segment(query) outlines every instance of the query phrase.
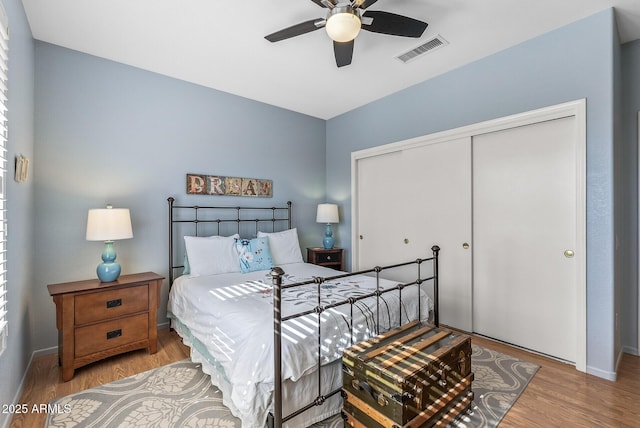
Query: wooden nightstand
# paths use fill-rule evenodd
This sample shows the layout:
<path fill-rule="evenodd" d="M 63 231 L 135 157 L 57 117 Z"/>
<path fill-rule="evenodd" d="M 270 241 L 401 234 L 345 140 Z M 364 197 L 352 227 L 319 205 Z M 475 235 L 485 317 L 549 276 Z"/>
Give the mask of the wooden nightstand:
<path fill-rule="evenodd" d="M 323 248 L 307 248 L 307 261 L 310 263 L 335 269 L 342 271 L 344 270 L 344 249 L 340 248 L 325 249 Z"/>
<path fill-rule="evenodd" d="M 105 358 L 132 350 L 147 348 L 150 354 L 157 353 L 157 313 L 161 285 L 164 277 L 152 272 L 123 275 L 113 282 L 102 283 L 97 279 L 48 285 L 48 290 L 56 305 L 56 324 L 58 331 L 59 361 L 62 367 L 62 380 L 67 381 L 73 378 L 75 369 Z"/>

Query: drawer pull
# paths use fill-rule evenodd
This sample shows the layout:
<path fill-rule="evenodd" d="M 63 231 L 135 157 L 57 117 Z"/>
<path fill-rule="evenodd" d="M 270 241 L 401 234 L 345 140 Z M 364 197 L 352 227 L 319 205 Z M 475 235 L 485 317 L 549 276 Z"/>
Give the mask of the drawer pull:
<path fill-rule="evenodd" d="M 106 302 L 106 306 L 107 308 L 111 308 L 118 307 L 122 305 L 122 299 L 115 299 Z"/>
<path fill-rule="evenodd" d="M 106 333 L 106 336 L 107 340 L 115 338 L 122 336 L 122 329 L 118 329 L 116 330 L 110 331 Z"/>

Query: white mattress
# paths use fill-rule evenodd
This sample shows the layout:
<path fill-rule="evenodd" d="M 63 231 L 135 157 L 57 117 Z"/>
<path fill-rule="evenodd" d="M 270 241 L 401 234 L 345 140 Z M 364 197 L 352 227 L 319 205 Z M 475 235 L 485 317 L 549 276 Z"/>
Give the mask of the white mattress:
<path fill-rule="evenodd" d="M 225 403 L 242 422 L 243 427 L 263 428 L 271 405 L 273 386 L 273 307 L 269 270 L 244 274 L 236 273 L 193 278 L 182 276 L 175 281 L 169 295 L 168 312 L 177 330 L 196 351 L 192 356 L 207 361 L 209 369 L 216 372 L 211 381 L 222 389 Z M 318 363 L 317 314 L 313 314 L 283 323 L 282 340 L 283 379 L 296 384 L 315 399 L 316 390 L 305 386 L 307 380 L 315 381 Z M 400 324 L 398 293 L 394 291 L 380 297 L 380 314 L 376 313 L 376 297 L 371 297 L 357 303 L 353 309 L 354 343 L 368 338 L 376 333 L 375 326 L 379 320 L 380 332 Z M 349 304 L 321 313 L 322 342 L 321 364 L 325 365 L 340 358 L 343 349 L 351 344 L 349 329 L 351 310 Z M 348 296 L 366 295 L 376 289 L 376 279 L 366 276 L 355 276 L 321 284 L 322 305 L 344 300 Z M 283 290 L 282 311 L 284 317 L 317 307 L 317 284 Z M 340 274 L 334 270 L 306 263 L 296 263 L 281 266 L 285 272 L 283 284 L 305 281 L 315 277 L 327 277 Z M 418 286 L 411 286 L 402 291 L 402 323 L 418 318 Z M 288 397 L 286 407 L 291 409 L 308 404 L 310 400 L 305 395 L 285 391 Z M 425 282 L 421 296 L 421 319 L 426 320 L 432 307 Z M 339 411 L 340 400 L 332 400 L 337 404 L 328 412 L 317 413 L 324 418 Z M 292 426 L 306 426 L 318 420 L 298 418 Z M 339 387 L 340 365 L 334 364 L 339 368 L 331 374 Z M 381 285 L 381 289 L 392 287 L 396 284 L 385 280 Z"/>

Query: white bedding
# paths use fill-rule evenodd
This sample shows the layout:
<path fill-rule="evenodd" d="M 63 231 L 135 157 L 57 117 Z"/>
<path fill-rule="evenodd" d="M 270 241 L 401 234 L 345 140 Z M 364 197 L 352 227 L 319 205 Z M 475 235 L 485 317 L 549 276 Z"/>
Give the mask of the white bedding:
<path fill-rule="evenodd" d="M 169 297 L 168 312 L 179 332 L 218 373 L 212 379 L 227 384 L 223 390 L 225 404 L 241 419 L 243 427 L 263 428 L 270 407 L 273 388 L 273 318 L 272 285 L 270 271 L 260 271 L 243 274 L 234 273 L 195 277 L 181 276 L 174 282 Z M 283 378 L 295 382 L 317 370 L 317 313 L 283 323 L 282 340 Z M 321 316 L 322 340 L 322 365 L 327 364 L 341 357 L 342 350 L 351 344 L 349 331 L 350 307 L 346 305 L 339 308 L 325 311 Z M 321 284 L 323 305 L 343 300 L 347 297 L 368 294 L 376 289 L 376 279 L 366 276 L 354 276 Z M 376 297 L 372 297 L 357 303 L 353 309 L 355 343 L 374 335 L 378 316 L 375 312 Z M 317 284 L 302 287 L 283 290 L 283 317 L 317 307 Z M 281 265 L 285 272 L 283 284 L 305 281 L 315 277 L 327 277 L 340 274 L 334 270 L 306 263 Z M 380 331 L 399 325 L 398 291 L 394 291 L 380 296 Z M 418 317 L 418 286 L 411 286 L 402 291 L 402 324 Z M 426 293 L 431 284 L 422 286 L 421 319 L 426 320 L 433 305 Z M 381 289 L 393 287 L 395 283 L 381 280 Z"/>

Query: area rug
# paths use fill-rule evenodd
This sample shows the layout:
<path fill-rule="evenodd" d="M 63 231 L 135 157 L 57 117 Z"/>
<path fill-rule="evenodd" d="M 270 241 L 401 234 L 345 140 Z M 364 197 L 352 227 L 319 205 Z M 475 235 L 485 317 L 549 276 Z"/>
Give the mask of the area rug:
<path fill-rule="evenodd" d="M 191 427 L 196 428 L 240 428 L 241 424 L 222 403 L 221 392 L 210 383 L 209 376 L 201 372 L 200 365 L 184 360 L 51 401 L 49 408 L 58 410 L 49 414 L 45 424 L 45 428 L 74 427 L 124 428 L 128 427 L 155 428 Z M 475 375 L 473 384 L 474 400 L 472 410 L 457 423 L 461 427 L 495 427 L 518 398 L 539 367 L 535 365 L 473 344 L 472 369 Z M 342 418 L 337 416 L 312 426 L 316 428 L 339 428 L 343 426 Z"/>

